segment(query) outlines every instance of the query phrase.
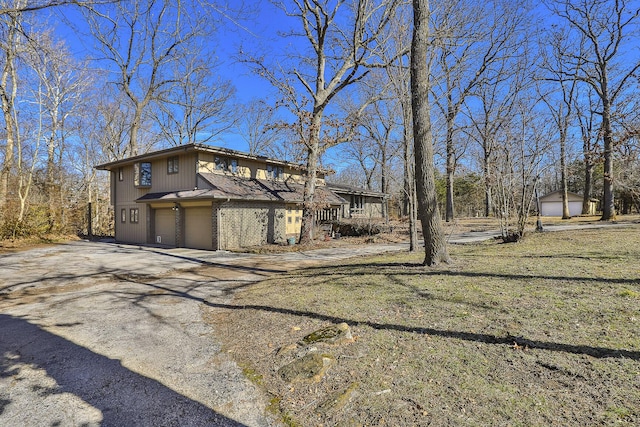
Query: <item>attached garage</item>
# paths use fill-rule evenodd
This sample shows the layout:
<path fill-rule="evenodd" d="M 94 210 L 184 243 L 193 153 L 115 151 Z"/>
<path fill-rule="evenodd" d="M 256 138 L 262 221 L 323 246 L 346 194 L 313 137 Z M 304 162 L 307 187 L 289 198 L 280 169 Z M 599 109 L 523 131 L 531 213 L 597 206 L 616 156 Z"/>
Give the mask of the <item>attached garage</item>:
<path fill-rule="evenodd" d="M 199 249 L 213 249 L 212 218 L 212 205 L 201 207 L 189 207 L 184 210 L 185 218 L 184 224 L 185 228 L 185 247 Z"/>
<path fill-rule="evenodd" d="M 155 243 L 172 246 L 176 246 L 176 227 L 175 211 L 170 208 L 164 208 L 160 209 L 155 209 L 155 231 L 154 235 Z"/>

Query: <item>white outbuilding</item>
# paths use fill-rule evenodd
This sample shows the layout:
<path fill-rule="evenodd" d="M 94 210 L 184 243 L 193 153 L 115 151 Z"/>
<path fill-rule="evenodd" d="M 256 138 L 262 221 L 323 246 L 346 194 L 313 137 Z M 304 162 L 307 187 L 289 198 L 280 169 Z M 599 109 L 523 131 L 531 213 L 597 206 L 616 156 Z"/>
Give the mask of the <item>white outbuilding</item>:
<path fill-rule="evenodd" d="M 562 204 L 562 190 L 558 190 L 539 197 L 541 216 L 550 216 L 561 217 L 563 213 Z M 583 196 L 578 194 L 569 192 L 568 197 L 569 210 L 570 216 L 576 216 L 582 213 Z"/>

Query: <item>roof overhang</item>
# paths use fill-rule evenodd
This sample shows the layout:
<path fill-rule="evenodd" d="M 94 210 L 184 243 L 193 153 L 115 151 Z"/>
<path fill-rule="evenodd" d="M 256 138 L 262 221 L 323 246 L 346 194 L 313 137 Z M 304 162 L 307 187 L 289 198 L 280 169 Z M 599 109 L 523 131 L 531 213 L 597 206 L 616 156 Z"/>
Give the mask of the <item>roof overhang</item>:
<path fill-rule="evenodd" d="M 156 159 L 184 153 L 199 152 L 250 160 L 264 162 L 275 165 L 288 167 L 295 170 L 306 170 L 306 166 L 299 164 L 271 158 L 264 156 L 258 156 L 235 150 L 201 144 L 186 144 L 178 146 L 151 152 L 119 160 L 117 160 L 95 166 L 95 169 L 109 171 L 119 167 L 136 163 L 143 161 L 150 161 Z M 328 175 L 334 173 L 331 170 L 319 169 L 320 174 Z"/>

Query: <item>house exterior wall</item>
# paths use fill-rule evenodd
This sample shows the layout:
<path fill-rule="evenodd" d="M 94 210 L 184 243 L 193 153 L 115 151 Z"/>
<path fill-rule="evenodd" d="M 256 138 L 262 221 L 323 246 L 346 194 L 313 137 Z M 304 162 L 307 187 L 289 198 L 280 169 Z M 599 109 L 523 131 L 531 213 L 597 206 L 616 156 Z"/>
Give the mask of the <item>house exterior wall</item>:
<path fill-rule="evenodd" d="M 192 189 L 196 184 L 195 176 L 196 174 L 196 161 L 197 157 L 195 153 L 188 153 L 179 155 L 167 157 L 152 161 L 152 185 L 147 192 L 156 192 Z M 178 173 L 168 173 L 168 158 L 178 158 Z"/>
<path fill-rule="evenodd" d="M 382 204 L 380 201 L 370 197 L 365 198 L 364 216 L 368 218 L 382 218 L 383 214 Z"/>
<path fill-rule="evenodd" d="M 337 194 L 351 203 L 347 205 L 343 205 L 342 212 L 342 218 L 383 218 L 383 211 L 382 202 L 380 198 L 368 196 L 356 195 L 348 193 L 342 193 L 336 190 L 332 190 Z"/>
<path fill-rule="evenodd" d="M 147 241 L 147 226 L 149 222 L 148 213 L 149 208 L 145 205 L 141 205 L 133 202 L 118 204 L 114 211 L 116 216 L 115 221 L 115 238 L 119 241 L 129 243 L 151 243 Z M 137 222 L 132 221 L 133 211 L 137 211 Z M 123 214 L 124 209 L 124 221 L 122 220 Z"/>
<path fill-rule="evenodd" d="M 270 243 L 283 243 L 286 239 L 285 208 L 284 204 L 264 202 L 260 203 L 254 202 L 246 202 L 232 201 L 218 206 L 219 210 L 217 227 L 218 241 L 218 248 L 227 250 Z"/>
<path fill-rule="evenodd" d="M 112 201 L 116 217 L 115 236 L 116 240 L 129 243 L 155 243 L 158 235 L 155 225 L 151 223 L 155 218 L 153 212 L 147 212 L 148 206 L 144 204 L 135 203 L 134 200 L 150 192 L 170 191 L 177 189 L 190 189 L 196 185 L 195 173 L 196 159 L 195 152 L 186 154 L 178 154 L 157 159 L 150 160 L 151 166 L 151 185 L 147 187 L 136 187 L 135 182 L 135 165 L 131 164 L 116 168 L 111 172 L 112 186 Z M 168 158 L 177 158 L 178 164 L 178 173 L 168 174 Z M 138 209 L 137 223 L 131 221 L 131 209 Z M 126 221 L 122 221 L 122 209 L 126 209 Z M 169 239 L 169 244 L 175 244 L 175 238 L 165 237 Z"/>
<path fill-rule="evenodd" d="M 194 246 L 213 249 L 233 249 L 267 243 L 286 243 L 288 230 L 291 234 L 300 234 L 300 224 L 296 224 L 296 216 L 292 214 L 293 227 L 287 228 L 287 210 L 284 202 L 273 202 L 249 200 L 230 201 L 210 198 L 205 200 L 185 200 L 178 203 L 157 199 L 137 203 L 136 201 L 147 194 L 181 191 L 210 186 L 208 182 L 199 178 L 199 173 L 233 174 L 240 177 L 266 180 L 274 178 L 268 174 L 268 167 L 281 168 L 282 173 L 277 180 L 304 183 L 303 171 L 296 165 L 278 160 L 259 157 L 255 158 L 246 154 L 197 146 L 187 146 L 150 153 L 133 158 L 101 165 L 98 169 L 109 170 L 111 175 L 111 202 L 114 208 L 116 241 L 147 244 L 159 243 L 180 247 L 190 247 Z M 136 164 L 150 163 L 151 179 L 148 185 L 141 186 L 140 173 L 136 182 Z M 215 164 L 216 156 L 235 160 L 236 172 L 217 170 Z M 209 223 L 205 225 L 202 206 L 208 206 Z M 320 173 L 317 181 L 318 185 L 325 185 L 324 174 Z M 195 228 L 190 224 L 197 216 Z M 211 245 L 201 243 L 210 241 Z"/>
<path fill-rule="evenodd" d="M 231 155 L 226 156 L 213 153 L 200 153 L 197 160 L 197 173 L 218 173 L 238 176 L 244 178 L 260 179 L 265 180 L 270 179 L 267 172 L 267 164 L 271 164 L 283 167 L 283 174 L 280 180 L 290 180 L 297 183 L 304 183 L 304 178 L 298 170 L 295 170 L 288 166 L 283 166 L 276 163 L 270 163 L 263 161 L 235 157 Z M 229 170 L 225 171 L 217 169 L 215 161 L 216 157 L 223 157 L 229 160 L 235 159 L 237 162 L 237 168 L 235 172 Z M 324 184 L 324 179 L 320 178 L 318 182 Z"/>

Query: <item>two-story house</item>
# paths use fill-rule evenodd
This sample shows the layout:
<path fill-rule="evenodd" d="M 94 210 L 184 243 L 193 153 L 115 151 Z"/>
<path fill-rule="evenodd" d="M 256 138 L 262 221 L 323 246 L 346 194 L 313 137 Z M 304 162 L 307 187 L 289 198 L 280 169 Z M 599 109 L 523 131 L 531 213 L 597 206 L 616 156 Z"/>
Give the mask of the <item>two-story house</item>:
<path fill-rule="evenodd" d="M 283 243 L 300 233 L 304 184 L 304 168 L 296 164 L 221 148 L 198 144 L 188 144 L 95 166 L 97 169 L 111 171 L 111 200 L 115 215 L 115 237 L 118 242 L 153 244 L 213 250 L 234 249 L 268 243 Z M 338 217 L 346 201 L 334 193 L 325 185 L 324 172 L 319 172 L 314 201 L 324 209 L 324 216 Z"/>

